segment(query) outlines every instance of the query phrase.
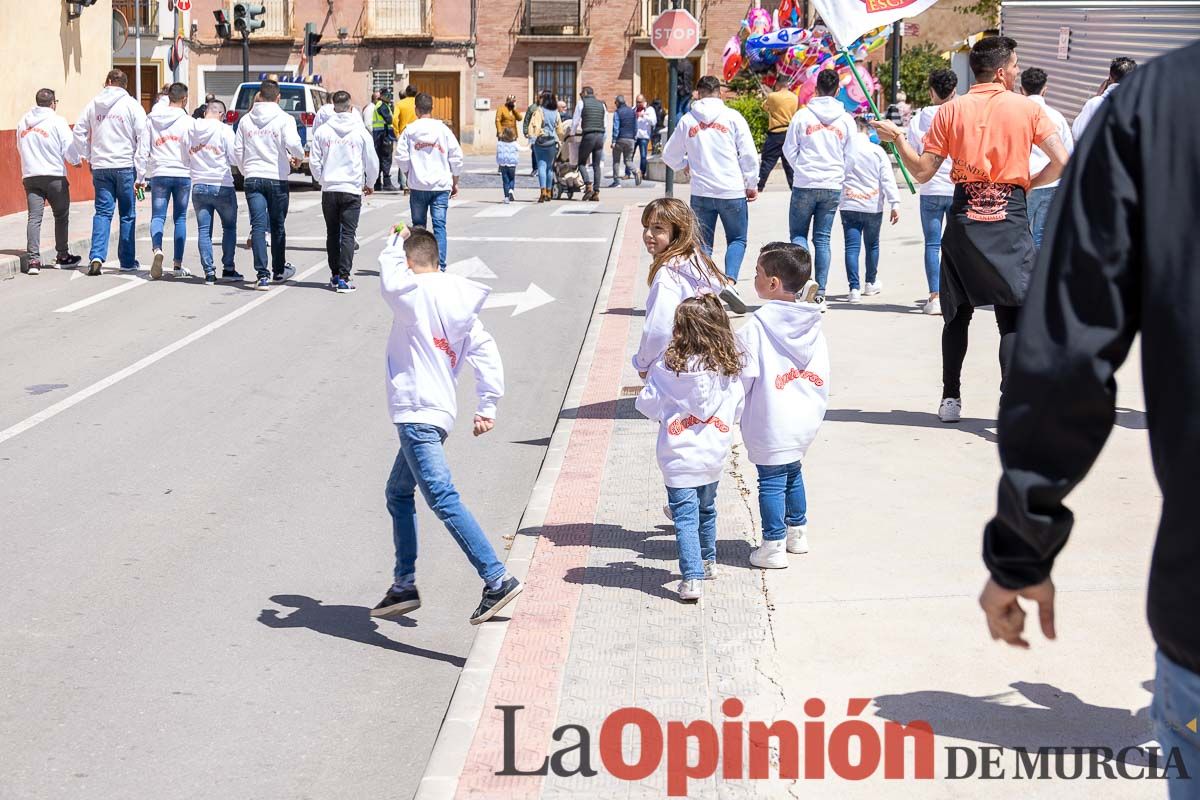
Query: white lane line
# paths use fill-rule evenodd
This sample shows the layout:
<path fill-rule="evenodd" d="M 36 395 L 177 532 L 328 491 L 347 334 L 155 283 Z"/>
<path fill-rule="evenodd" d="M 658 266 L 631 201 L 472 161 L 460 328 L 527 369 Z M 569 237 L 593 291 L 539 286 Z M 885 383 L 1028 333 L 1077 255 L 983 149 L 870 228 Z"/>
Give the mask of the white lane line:
<path fill-rule="evenodd" d="M 558 243 L 592 243 L 607 242 L 611 239 L 600 237 L 533 237 L 511 236 L 449 236 L 447 241 L 476 242 L 535 242 Z"/>
<path fill-rule="evenodd" d="M 82 309 L 106 299 L 137 288 L 150 282 L 145 278 L 138 276 L 119 276 L 126 282 L 92 296 L 60 308 L 55 309 L 53 313 L 70 313 Z"/>
<path fill-rule="evenodd" d="M 497 205 L 491 206 L 480 211 L 473 216 L 476 218 L 505 217 L 512 217 L 524 210 L 526 206 L 519 204 L 510 204 L 508 205 Z"/>
<path fill-rule="evenodd" d="M 136 374 L 194 342 L 203 338 L 287 291 L 293 286 L 285 284 L 277 287 L 195 331 L 107 377 L 102 379 L 0 432 L 0 445 L 9 440 L 64 412 L 106 389 Z M 327 261 L 323 260 L 293 278 L 297 283 L 321 270 L 327 269 Z M 388 228 L 362 240 L 363 245 L 391 233 Z"/>

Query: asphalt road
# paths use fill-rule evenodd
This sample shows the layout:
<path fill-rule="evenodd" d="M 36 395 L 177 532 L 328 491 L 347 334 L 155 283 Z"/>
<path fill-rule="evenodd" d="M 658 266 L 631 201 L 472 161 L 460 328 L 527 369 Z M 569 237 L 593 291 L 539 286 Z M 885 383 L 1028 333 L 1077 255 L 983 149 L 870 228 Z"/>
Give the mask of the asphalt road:
<path fill-rule="evenodd" d="M 0 285 L 0 524 L 6 551 L 0 562 L 0 676 L 0 798 L 404 798 L 414 791 L 475 630 L 466 622 L 480 595 L 478 578 L 435 518 L 421 506 L 418 580 L 425 606 L 408 621 L 375 625 L 366 614 L 390 583 L 392 545 L 382 489 L 396 450 L 396 437 L 386 413 L 383 351 L 390 315 L 379 297 L 376 258 L 386 229 L 407 212 L 407 197 L 385 194 L 366 199 L 355 295 L 328 292 L 319 195 L 311 190 L 293 194 L 288 255 L 300 274 L 287 288 L 259 294 L 242 286 L 205 287 L 198 280 L 149 282 L 116 275 L 88 278 L 53 270 Z M 508 387 L 495 432 L 476 440 L 461 425 L 447 445 L 458 487 L 499 549 L 519 523 L 570 377 L 619 215 L 616 203 L 502 206 L 496 189 L 467 189 L 450 213 L 450 260 L 491 286 L 505 305 L 482 312 L 505 360 Z M 460 398 L 468 428 L 474 393 L 467 377 Z M 238 269 L 251 276 L 249 251 L 239 249 Z M 149 243 L 142 241 L 138 258 L 149 264 Z M 186 260 L 199 272 L 193 243 Z M 515 302 L 534 306 L 514 317 Z"/>

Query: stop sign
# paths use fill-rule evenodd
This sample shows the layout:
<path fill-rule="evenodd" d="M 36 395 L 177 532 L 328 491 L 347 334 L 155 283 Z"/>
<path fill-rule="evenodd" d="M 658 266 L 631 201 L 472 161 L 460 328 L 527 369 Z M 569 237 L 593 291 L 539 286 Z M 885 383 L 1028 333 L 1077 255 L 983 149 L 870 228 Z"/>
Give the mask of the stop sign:
<path fill-rule="evenodd" d="M 652 45 L 665 59 L 677 59 L 684 58 L 698 46 L 700 37 L 700 27 L 696 18 L 688 10 L 672 9 L 663 12 L 652 21 L 650 32 Z"/>

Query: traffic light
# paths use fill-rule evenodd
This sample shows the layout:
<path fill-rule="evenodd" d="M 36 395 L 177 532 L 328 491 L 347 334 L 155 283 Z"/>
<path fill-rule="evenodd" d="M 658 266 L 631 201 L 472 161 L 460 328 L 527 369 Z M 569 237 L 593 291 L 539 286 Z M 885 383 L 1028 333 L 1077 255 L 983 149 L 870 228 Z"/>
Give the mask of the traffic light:
<path fill-rule="evenodd" d="M 322 47 L 319 43 L 322 37 L 318 32 L 314 23 L 307 23 L 305 27 L 305 32 L 304 51 L 310 61 L 319 53 Z"/>
<path fill-rule="evenodd" d="M 227 16 L 224 10 L 219 9 L 212 11 L 216 21 L 216 32 L 218 37 L 223 40 L 231 39 L 231 27 Z"/>
<path fill-rule="evenodd" d="M 265 27 L 265 21 L 259 18 L 265 13 L 265 6 L 253 3 L 235 3 L 233 7 L 234 13 L 233 28 L 245 37 L 254 31 Z"/>

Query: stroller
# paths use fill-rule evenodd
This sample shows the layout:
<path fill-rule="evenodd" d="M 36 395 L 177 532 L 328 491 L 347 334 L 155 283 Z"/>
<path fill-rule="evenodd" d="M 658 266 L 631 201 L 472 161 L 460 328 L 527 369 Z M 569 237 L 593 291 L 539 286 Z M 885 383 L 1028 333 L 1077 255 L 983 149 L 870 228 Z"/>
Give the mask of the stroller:
<path fill-rule="evenodd" d="M 554 179 L 552 190 L 553 199 L 560 199 L 565 194 L 568 199 L 573 199 L 575 193 L 584 190 L 585 182 L 576 164 L 580 135 L 568 135 L 561 143 L 553 165 Z"/>

